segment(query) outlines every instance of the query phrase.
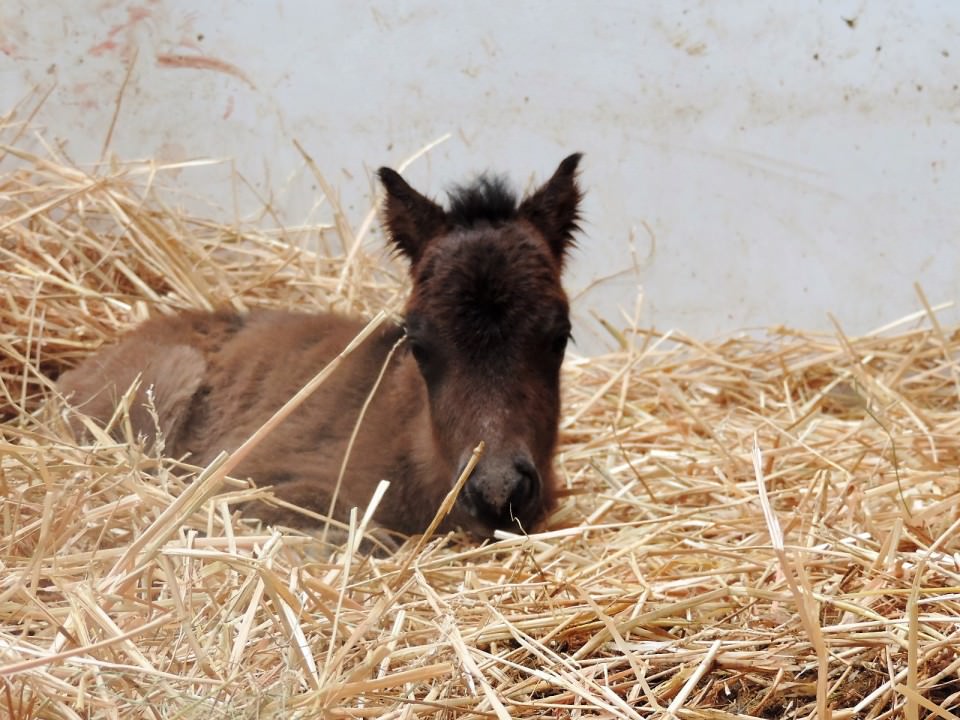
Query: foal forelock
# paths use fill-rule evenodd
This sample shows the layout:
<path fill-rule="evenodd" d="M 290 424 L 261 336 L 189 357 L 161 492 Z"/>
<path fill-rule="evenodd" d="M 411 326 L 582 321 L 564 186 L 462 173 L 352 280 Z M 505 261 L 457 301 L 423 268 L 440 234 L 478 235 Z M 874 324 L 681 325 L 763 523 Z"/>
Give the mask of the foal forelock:
<path fill-rule="evenodd" d="M 560 281 L 559 268 L 546 243 L 518 222 L 502 227 L 492 227 L 456 232 L 438 242 L 424 258 L 416 274 L 410 306 L 423 315 L 447 347 L 455 347 L 474 360 L 490 354 L 505 361 L 524 349 L 523 344 L 531 335 L 566 320 L 567 300 Z"/>

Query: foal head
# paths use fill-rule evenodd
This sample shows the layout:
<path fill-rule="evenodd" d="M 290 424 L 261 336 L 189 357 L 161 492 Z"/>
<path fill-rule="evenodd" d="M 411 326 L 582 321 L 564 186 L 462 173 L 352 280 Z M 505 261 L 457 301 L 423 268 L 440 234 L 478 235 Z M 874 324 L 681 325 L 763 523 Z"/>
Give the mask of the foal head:
<path fill-rule="evenodd" d="M 560 407 L 560 367 L 571 330 L 568 301 L 561 284 L 561 271 L 577 225 L 581 195 L 575 178 L 580 154 L 565 159 L 548 182 L 520 202 L 500 178 L 484 176 L 472 184 L 453 189 L 447 210 L 412 189 L 397 173 L 385 167 L 378 172 L 386 191 L 384 221 L 394 246 L 409 260 L 413 289 L 405 311 L 406 349 L 416 361 L 429 398 L 433 443 L 451 486 L 481 439 L 487 449 L 458 498 L 456 520 L 485 534 L 494 529 L 529 529 L 553 504 L 555 492 L 552 459 L 556 446 Z"/>

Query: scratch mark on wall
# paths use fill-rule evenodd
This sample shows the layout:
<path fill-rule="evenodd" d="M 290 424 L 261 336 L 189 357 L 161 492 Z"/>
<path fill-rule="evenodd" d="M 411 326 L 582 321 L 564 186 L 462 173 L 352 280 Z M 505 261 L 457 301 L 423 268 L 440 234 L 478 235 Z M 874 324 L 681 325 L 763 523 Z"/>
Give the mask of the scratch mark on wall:
<path fill-rule="evenodd" d="M 231 63 L 215 58 L 203 55 L 159 54 L 156 57 L 157 65 L 162 68 L 173 69 L 187 69 L 210 70 L 230 75 L 242 81 L 252 89 L 257 89 L 254 83 L 241 69 Z"/>

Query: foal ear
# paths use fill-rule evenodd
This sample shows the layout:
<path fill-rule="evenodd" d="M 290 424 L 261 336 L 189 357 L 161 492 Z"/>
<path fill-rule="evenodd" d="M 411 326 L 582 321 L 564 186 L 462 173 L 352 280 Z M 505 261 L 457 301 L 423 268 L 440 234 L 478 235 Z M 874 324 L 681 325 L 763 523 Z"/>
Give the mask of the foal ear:
<path fill-rule="evenodd" d="M 519 208 L 519 215 L 529 221 L 542 232 L 558 260 L 562 263 L 567 249 L 573 242 L 573 233 L 579 230 L 578 222 L 580 218 L 579 205 L 582 198 L 582 193 L 576 180 L 577 168 L 582 156 L 579 152 L 563 160 L 554 174 L 545 184 L 523 201 Z"/>
<path fill-rule="evenodd" d="M 378 176 L 386 191 L 383 219 L 384 224 L 389 234 L 391 242 L 414 264 L 419 260 L 428 242 L 445 230 L 447 225 L 445 212 L 441 207 L 415 190 L 396 172 L 388 167 L 379 168 Z"/>

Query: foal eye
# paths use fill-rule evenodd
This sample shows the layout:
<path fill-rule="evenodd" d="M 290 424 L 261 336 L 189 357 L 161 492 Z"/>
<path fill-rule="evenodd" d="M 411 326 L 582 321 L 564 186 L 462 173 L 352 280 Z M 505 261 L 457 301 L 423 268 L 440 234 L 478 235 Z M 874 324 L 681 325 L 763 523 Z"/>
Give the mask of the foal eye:
<path fill-rule="evenodd" d="M 409 346 L 414 358 L 420 367 L 423 368 L 429 360 L 429 354 L 426 348 L 421 344 L 415 341 L 408 339 Z"/>
<path fill-rule="evenodd" d="M 570 331 L 564 331 L 564 332 L 555 336 L 551 344 L 551 352 L 558 356 L 563 355 L 566 349 L 570 335 Z"/>

